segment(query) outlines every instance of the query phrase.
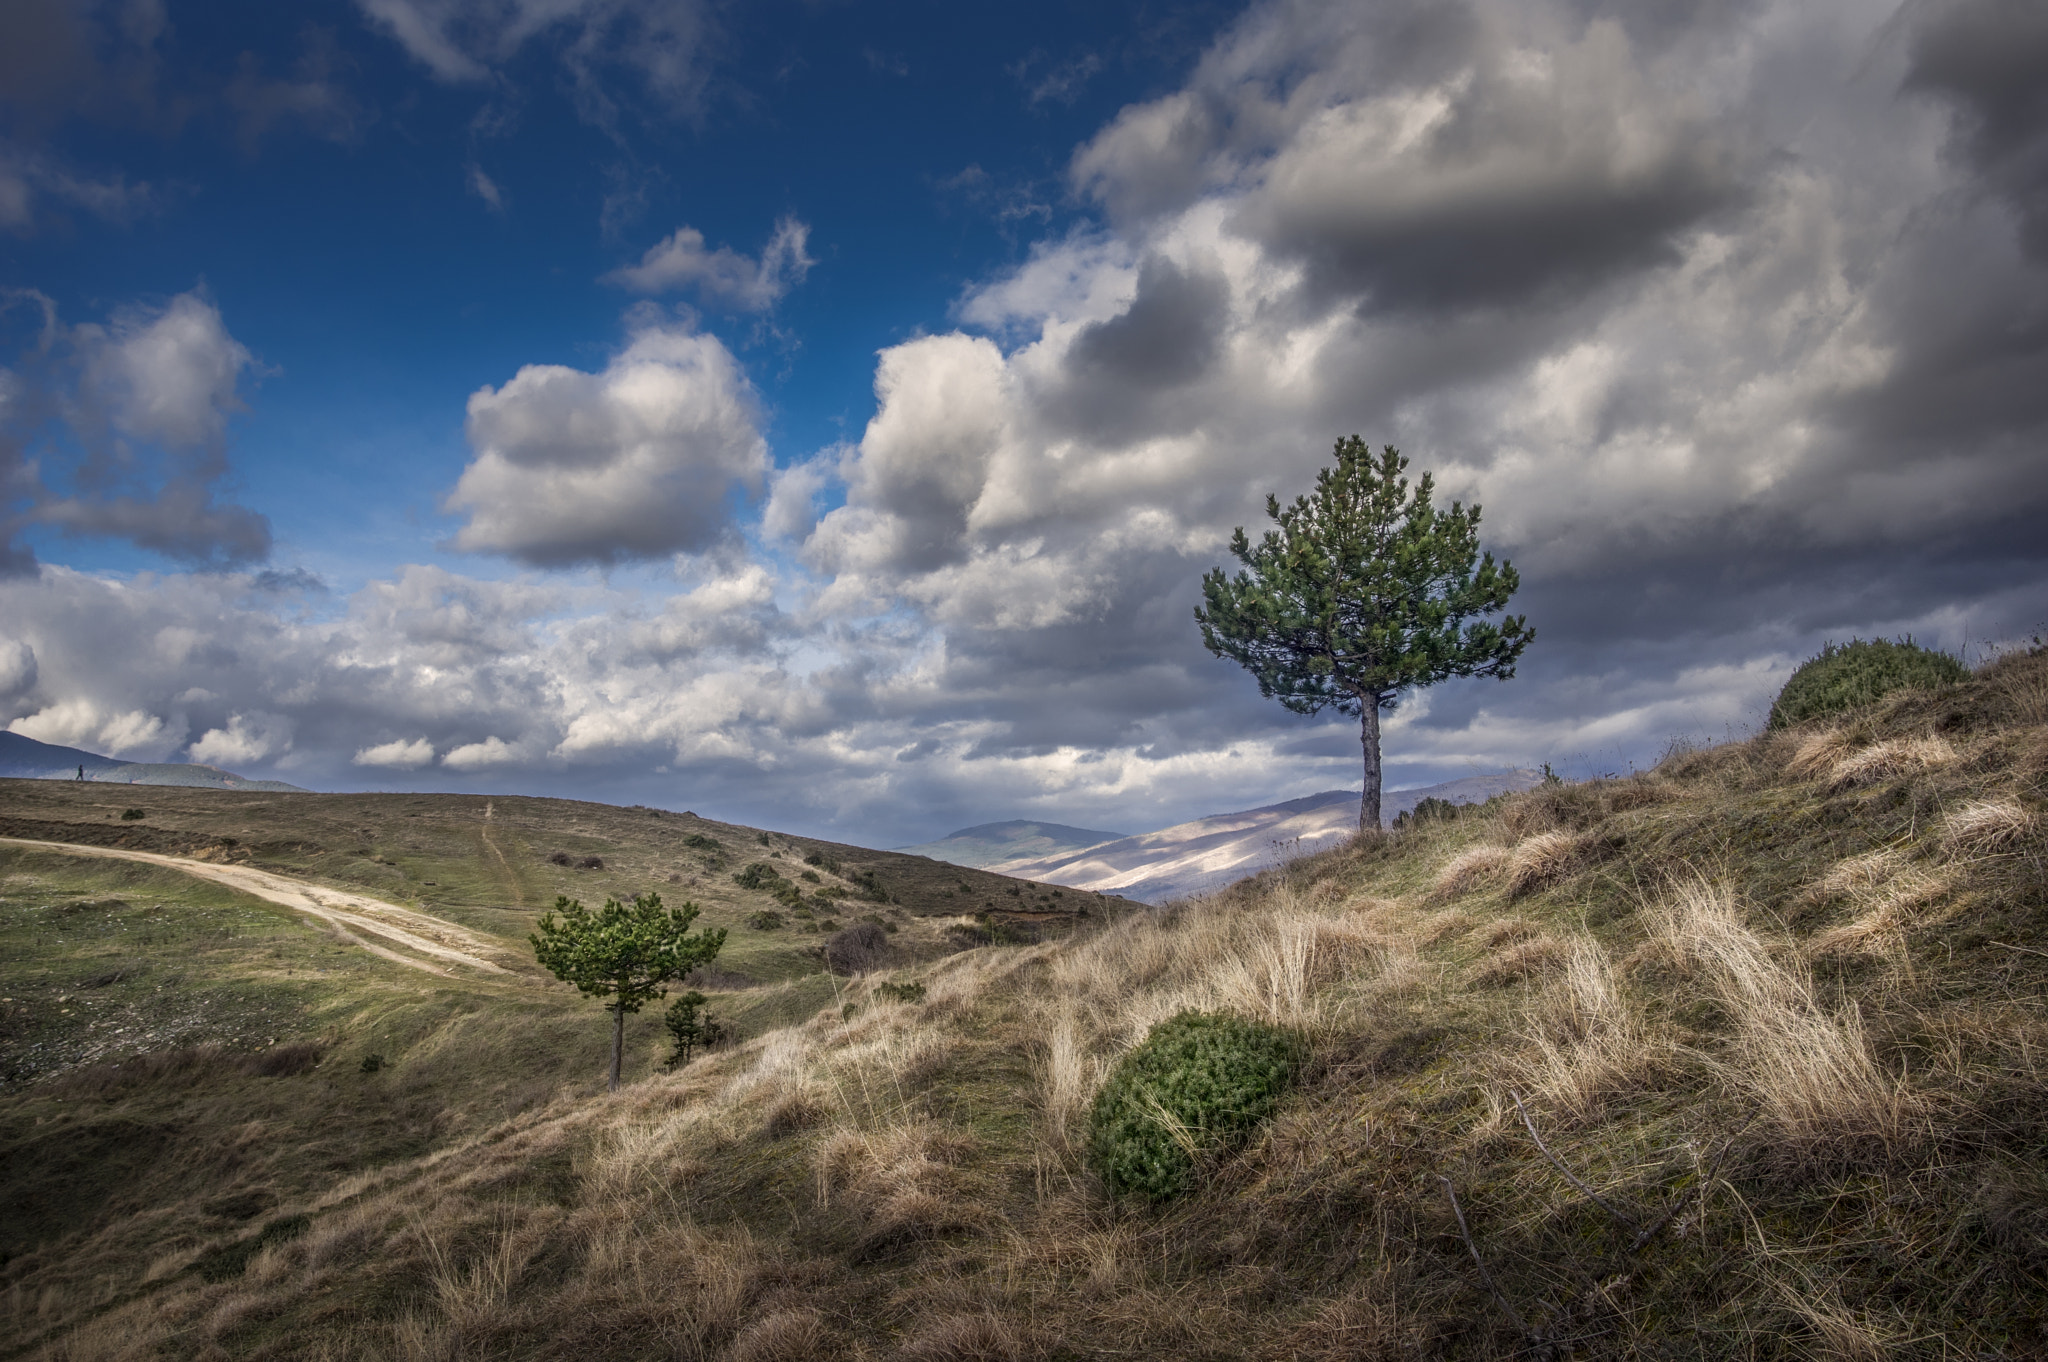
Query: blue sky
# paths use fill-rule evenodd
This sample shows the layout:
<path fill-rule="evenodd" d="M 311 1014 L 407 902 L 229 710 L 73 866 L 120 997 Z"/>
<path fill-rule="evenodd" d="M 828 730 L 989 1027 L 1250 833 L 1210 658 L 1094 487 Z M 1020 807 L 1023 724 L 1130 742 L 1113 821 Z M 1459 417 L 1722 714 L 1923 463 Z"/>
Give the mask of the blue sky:
<path fill-rule="evenodd" d="M 2048 20 L 2023 0 L 1666 7 L 1501 0 L 990 7 L 628 0 L 380 0 L 296 6 L 23 0 L 0 19 L 0 722 L 27 735 L 138 759 L 203 760 L 318 788 L 513 789 L 654 804 L 881 845 L 1013 815 L 1132 830 L 1356 782 L 1356 731 L 1284 713 L 1199 645 L 1188 611 L 1235 524 L 1258 525 L 1265 493 L 1305 489 L 1338 434 L 1397 444 L 1450 495 L 1483 502 L 1487 544 L 1517 562 L 1538 640 L 1515 682 L 1444 685 L 1405 704 L 1387 733 L 1392 785 L 1549 761 L 1586 774 L 1650 761 L 1671 738 L 1746 731 L 1790 668 L 1829 638 L 1899 634 L 1982 653 L 2042 624 L 2048 411 Z"/>

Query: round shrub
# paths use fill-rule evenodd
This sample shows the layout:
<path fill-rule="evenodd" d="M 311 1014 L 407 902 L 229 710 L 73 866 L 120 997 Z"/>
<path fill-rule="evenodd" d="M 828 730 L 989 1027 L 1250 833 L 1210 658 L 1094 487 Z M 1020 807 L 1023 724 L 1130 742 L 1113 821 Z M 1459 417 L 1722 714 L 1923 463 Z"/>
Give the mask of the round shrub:
<path fill-rule="evenodd" d="M 1870 704 L 1890 693 L 1903 688 L 1931 688 L 1967 679 L 1968 670 L 1953 656 L 1917 646 L 1908 638 L 1897 642 L 1853 639 L 1845 645 L 1829 644 L 1795 671 L 1773 704 L 1767 726 L 1775 730 Z"/>
<path fill-rule="evenodd" d="M 1121 1058 L 1093 1103 L 1089 1116 L 1090 1161 L 1114 1192 L 1133 1192 L 1160 1201 L 1185 1191 L 1199 1156 L 1238 1143 L 1270 1115 L 1296 1070 L 1300 1056 L 1300 1041 L 1287 1031 L 1227 1014 L 1189 1011 L 1155 1025 L 1144 1041 Z"/>

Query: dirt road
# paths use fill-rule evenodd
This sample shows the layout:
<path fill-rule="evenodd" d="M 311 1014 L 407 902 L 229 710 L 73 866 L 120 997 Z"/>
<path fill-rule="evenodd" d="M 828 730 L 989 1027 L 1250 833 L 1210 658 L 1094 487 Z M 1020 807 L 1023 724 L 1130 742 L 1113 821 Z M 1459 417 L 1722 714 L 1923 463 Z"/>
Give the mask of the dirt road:
<path fill-rule="evenodd" d="M 7 837 L 1 843 L 75 855 L 132 861 L 167 867 L 257 896 L 324 922 L 342 938 L 379 957 L 429 973 L 448 975 L 456 964 L 494 975 L 510 972 L 487 957 L 504 953 L 502 946 L 445 920 L 360 894 L 310 884 L 265 870 L 147 852 Z"/>

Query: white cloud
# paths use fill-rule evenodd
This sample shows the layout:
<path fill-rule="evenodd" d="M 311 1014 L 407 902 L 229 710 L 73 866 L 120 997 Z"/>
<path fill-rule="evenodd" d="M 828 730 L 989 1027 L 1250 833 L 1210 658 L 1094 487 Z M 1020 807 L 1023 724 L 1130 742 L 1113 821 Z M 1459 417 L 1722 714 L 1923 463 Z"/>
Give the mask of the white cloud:
<path fill-rule="evenodd" d="M 493 212 L 502 214 L 506 208 L 504 196 L 500 187 L 479 165 L 472 163 L 468 170 L 468 186 Z"/>
<path fill-rule="evenodd" d="M 291 747 L 290 722 L 278 715 L 235 713 L 225 727 L 209 729 L 188 748 L 188 759 L 195 763 L 230 767 L 263 761 L 289 751 Z"/>
<path fill-rule="evenodd" d="M 426 737 L 411 740 L 397 739 L 357 751 L 351 760 L 354 765 L 410 770 L 431 764 L 436 756 L 433 744 Z"/>
<path fill-rule="evenodd" d="M 25 641 L 0 635 L 0 701 L 13 701 L 26 696 L 35 688 L 38 677 L 38 667 L 34 649 Z"/>
<path fill-rule="evenodd" d="M 448 752 L 442 759 L 444 765 L 465 772 L 510 765 L 519 762 L 522 756 L 519 750 L 494 735 L 480 742 L 465 744 Z"/>
<path fill-rule="evenodd" d="M 756 428 L 754 393 L 731 355 L 716 338 L 679 329 L 643 330 L 600 374 L 554 365 L 528 365 L 501 388 L 481 388 L 469 401 L 468 436 L 476 454 L 447 500 L 447 508 L 470 517 L 452 541 L 458 549 L 502 553 L 538 566 L 620 562 L 708 548 L 728 533 L 734 493 L 759 490 L 768 467 L 766 446 Z"/>
<path fill-rule="evenodd" d="M 685 225 L 646 252 L 638 265 L 614 270 L 603 277 L 605 281 L 647 295 L 694 289 L 706 303 L 742 311 L 764 311 L 772 307 L 792 288 L 801 283 L 815 262 L 805 253 L 810 229 L 792 216 L 778 220 L 773 235 L 756 260 L 724 246 L 707 251 L 702 233 Z"/>
<path fill-rule="evenodd" d="M 117 315 L 111 327 L 78 327 L 79 342 L 85 353 L 85 391 L 123 435 L 176 447 L 210 446 L 223 440 L 227 418 L 243 407 L 236 390 L 242 373 L 253 361 L 250 352 L 230 335 L 217 308 L 197 293 L 180 294 L 159 311 L 131 310 Z"/>
<path fill-rule="evenodd" d="M 112 712 L 88 698 L 72 698 L 53 704 L 9 723 L 9 730 L 39 741 L 65 746 L 80 747 L 102 755 L 147 760 L 160 755 L 166 746 L 165 726 L 159 718 L 142 710 Z"/>
<path fill-rule="evenodd" d="M 260 562 L 270 551 L 268 519 L 245 507 L 215 501 L 216 487 L 227 472 L 227 422 L 243 408 L 238 386 L 255 361 L 250 352 L 229 333 L 217 307 L 198 290 L 178 295 L 162 306 L 117 310 L 110 323 L 61 328 L 46 303 L 46 349 L 64 348 L 58 361 L 38 366 L 36 401 L 22 404 L 29 417 L 19 436 L 35 454 L 33 518 L 77 534 L 121 537 L 177 559 L 206 564 Z M 44 403 L 62 413 L 70 440 L 52 440 L 32 415 Z"/>

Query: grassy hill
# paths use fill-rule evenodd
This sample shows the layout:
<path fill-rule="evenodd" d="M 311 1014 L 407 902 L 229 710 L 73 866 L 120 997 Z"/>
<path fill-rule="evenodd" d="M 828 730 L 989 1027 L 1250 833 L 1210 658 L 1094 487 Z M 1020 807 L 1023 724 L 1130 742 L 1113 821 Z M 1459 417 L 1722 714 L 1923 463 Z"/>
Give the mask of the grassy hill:
<path fill-rule="evenodd" d="M 1840 721 L 1674 756 L 1643 777 L 1535 790 L 1304 860 L 1164 911 L 1092 914 L 1059 939 L 930 955 L 850 982 L 791 973 L 763 989 L 749 1039 L 669 1075 L 641 1032 L 638 1079 L 613 1099 L 598 1093 L 600 1018 L 528 981 L 410 979 L 247 904 L 174 900 L 176 885 L 17 853 L 5 864 L 9 980 L 131 959 L 170 996 L 202 992 L 242 1043 L 70 1067 L 12 1087 L 4 1101 L 6 1195 L 41 1198 L 4 1269 L 12 1357 L 776 1358 L 2039 1357 L 2048 1341 L 2048 656 L 2010 658 L 1942 691 L 1904 693 Z M 1103 1074 L 1154 1023 L 1188 1008 L 1226 1009 L 1295 1030 L 1310 1058 L 1272 1123 L 1237 1153 L 1205 1155 L 1195 1190 L 1164 1206 L 1112 1201 L 1089 1169 L 1085 1113 Z M 437 909 L 484 929 L 516 876 L 524 896 L 609 882 L 546 865 L 566 823 L 501 849 L 439 854 L 483 820 L 420 811 L 365 840 Z M 649 813 L 576 806 L 606 870 L 711 875 L 624 832 Z M 287 999 L 320 1049 L 316 1068 L 260 1042 Z M 326 851 L 260 851 L 339 872 L 364 844 L 313 836 Z"/>

